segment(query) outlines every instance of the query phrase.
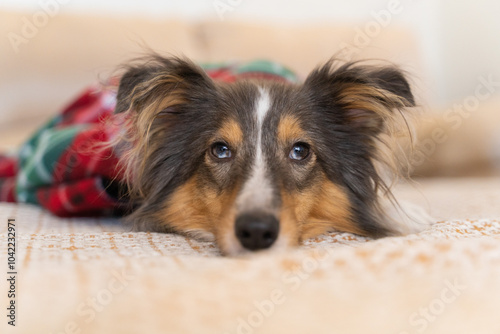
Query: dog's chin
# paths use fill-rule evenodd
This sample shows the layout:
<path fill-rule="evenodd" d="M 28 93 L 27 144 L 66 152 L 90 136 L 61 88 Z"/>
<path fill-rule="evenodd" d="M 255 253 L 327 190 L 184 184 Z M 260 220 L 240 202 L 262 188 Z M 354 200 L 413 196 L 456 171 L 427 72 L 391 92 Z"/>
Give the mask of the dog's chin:
<path fill-rule="evenodd" d="M 281 252 L 286 250 L 293 246 L 293 245 L 287 237 L 281 234 L 276 241 L 268 248 L 263 249 L 259 250 L 251 250 L 244 248 L 241 244 L 237 239 L 235 235 L 231 234 L 227 234 L 217 239 L 218 246 L 220 250 L 222 255 L 227 256 L 248 256 L 254 254 L 260 254 L 272 252 Z"/>

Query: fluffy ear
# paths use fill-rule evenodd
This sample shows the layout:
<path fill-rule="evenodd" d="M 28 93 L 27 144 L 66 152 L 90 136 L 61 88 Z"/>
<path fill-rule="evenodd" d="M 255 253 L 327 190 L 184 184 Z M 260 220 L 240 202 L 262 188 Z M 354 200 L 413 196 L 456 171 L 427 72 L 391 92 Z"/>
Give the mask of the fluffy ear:
<path fill-rule="evenodd" d="M 335 61 L 331 60 L 321 67 L 313 71 L 305 81 L 305 85 L 312 93 L 321 92 L 315 95 L 320 104 L 340 122 L 350 126 L 362 133 L 369 135 L 376 135 L 382 131 L 390 120 L 397 118 L 402 108 L 415 106 L 414 98 L 409 84 L 402 71 L 392 66 L 381 67 L 371 66 L 365 66 L 355 62 L 345 64 L 339 67 L 333 65 Z"/>
<path fill-rule="evenodd" d="M 303 87 L 313 107 L 312 112 L 326 124 L 318 129 L 324 133 L 321 137 L 326 148 L 336 148 L 329 154 L 325 154 L 322 158 L 328 166 L 335 166 L 336 172 L 329 175 L 345 185 L 350 190 L 355 208 L 356 218 L 368 235 L 377 236 L 388 234 L 393 227 L 388 227 L 383 224 L 387 219 L 380 203 L 381 195 L 393 200 L 390 188 L 393 174 L 400 175 L 401 168 L 406 165 L 406 160 L 399 144 L 400 131 L 411 135 L 403 108 L 415 106 L 414 98 L 409 84 L 402 71 L 392 66 L 379 67 L 359 64 L 359 62 L 348 63 L 338 67 L 332 60 L 314 71 L 307 78 Z"/>
<path fill-rule="evenodd" d="M 193 119 L 199 120 L 205 116 L 197 114 L 200 106 L 206 105 L 215 88 L 212 80 L 207 76 L 203 70 L 189 61 L 177 58 L 164 58 L 154 54 L 137 64 L 128 66 L 120 81 L 117 96 L 117 104 L 114 113 L 125 113 L 123 130 L 115 141 L 115 146 L 122 151 L 121 158 L 121 163 L 131 194 L 143 195 L 144 191 L 149 191 L 154 185 L 153 179 L 147 179 L 147 175 L 161 163 L 159 157 L 164 157 L 166 153 L 158 154 L 168 143 L 174 142 L 180 147 L 183 136 Z M 176 152 L 176 148 L 170 148 L 169 154 Z"/>
<path fill-rule="evenodd" d="M 130 111 L 140 112 L 147 107 L 152 107 L 153 103 L 156 109 L 161 108 L 156 112 L 184 103 L 188 97 L 186 93 L 192 89 L 196 90 L 211 87 L 212 83 L 203 70 L 188 60 L 173 57 L 165 58 L 158 55 L 153 55 L 141 60 L 138 64 L 127 66 L 126 71 L 121 78 L 117 96 L 117 104 L 115 109 L 115 113 Z"/>

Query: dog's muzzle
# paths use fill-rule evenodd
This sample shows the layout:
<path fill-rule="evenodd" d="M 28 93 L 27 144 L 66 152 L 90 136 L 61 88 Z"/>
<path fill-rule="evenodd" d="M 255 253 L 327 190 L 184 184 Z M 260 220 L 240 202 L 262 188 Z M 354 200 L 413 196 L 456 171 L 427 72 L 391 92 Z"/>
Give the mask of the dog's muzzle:
<path fill-rule="evenodd" d="M 235 228 L 235 233 L 238 239 L 244 248 L 254 251 L 269 248 L 277 239 L 279 232 L 279 222 L 277 218 L 272 215 L 264 213 L 246 213 L 241 215 L 236 219 Z"/>

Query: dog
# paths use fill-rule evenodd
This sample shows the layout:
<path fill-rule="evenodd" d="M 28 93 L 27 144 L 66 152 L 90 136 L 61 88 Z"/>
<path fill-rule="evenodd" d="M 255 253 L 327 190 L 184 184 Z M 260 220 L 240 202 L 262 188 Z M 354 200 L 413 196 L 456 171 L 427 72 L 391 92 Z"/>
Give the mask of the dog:
<path fill-rule="evenodd" d="M 390 192 L 391 173 L 398 172 L 396 161 L 400 160 L 394 150 L 402 132 L 408 132 L 408 112 L 416 104 L 410 85 L 403 71 L 392 65 L 376 66 L 355 62 L 341 64 L 333 59 L 312 71 L 302 83 L 292 83 L 273 80 L 251 79 L 227 83 L 214 81 L 198 66 L 186 59 L 153 55 L 143 62 L 129 66 L 120 79 L 115 113 L 127 115 L 126 129 L 112 145 L 123 153 L 120 164 L 126 176 L 129 192 L 137 205 L 127 219 L 136 229 L 160 232 L 174 232 L 204 240 L 215 240 L 223 254 L 233 255 L 267 249 L 278 249 L 296 245 L 304 240 L 332 230 L 353 233 L 374 238 L 417 232 L 428 226 L 430 220 L 422 211 L 410 205 L 406 208 L 395 200 Z"/>
<path fill-rule="evenodd" d="M 405 73 L 393 65 L 374 66 L 361 62 L 344 63 L 333 59 L 312 71 L 301 83 L 288 70 L 273 62 L 256 62 L 232 71 L 202 68 L 185 58 L 153 54 L 126 66 L 120 75 L 102 87 L 89 89 L 25 143 L 15 159 L 0 155 L 0 200 L 24 202 L 40 205 L 58 216 L 102 215 L 116 212 L 128 214 L 125 222 L 138 231 L 172 232 L 203 240 L 215 240 L 223 254 L 234 255 L 269 249 L 282 249 L 300 244 L 304 240 L 332 230 L 352 233 L 375 238 L 417 232 L 428 226 L 431 219 L 420 209 L 397 201 L 391 193 L 391 185 L 404 170 L 405 158 L 401 148 L 411 134 L 410 119 L 416 103 Z"/>

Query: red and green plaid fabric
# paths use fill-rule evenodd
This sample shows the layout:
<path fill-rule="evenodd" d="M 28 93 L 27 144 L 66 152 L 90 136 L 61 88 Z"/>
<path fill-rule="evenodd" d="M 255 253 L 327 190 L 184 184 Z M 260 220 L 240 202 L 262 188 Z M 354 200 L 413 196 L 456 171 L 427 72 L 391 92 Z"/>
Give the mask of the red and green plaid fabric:
<path fill-rule="evenodd" d="M 98 145 L 106 142 L 119 130 L 117 124 L 122 123 L 117 119 L 123 116 L 113 114 L 116 103 L 116 90 L 117 82 L 111 82 L 109 86 L 96 86 L 88 88 L 72 103 L 40 129 L 25 143 L 15 155 L 0 155 L 0 201 L 30 203 L 42 206 L 58 216 L 93 216 L 119 214 L 128 207 L 127 201 L 117 197 L 106 187 L 113 181 L 120 181 L 124 179 L 116 167 L 119 158 L 111 148 L 104 149 Z M 227 82 L 251 78 L 259 78 L 291 82 L 298 82 L 294 73 L 279 64 L 267 61 L 255 61 L 244 64 L 206 64 L 202 66 L 209 76 L 216 80 Z"/>

